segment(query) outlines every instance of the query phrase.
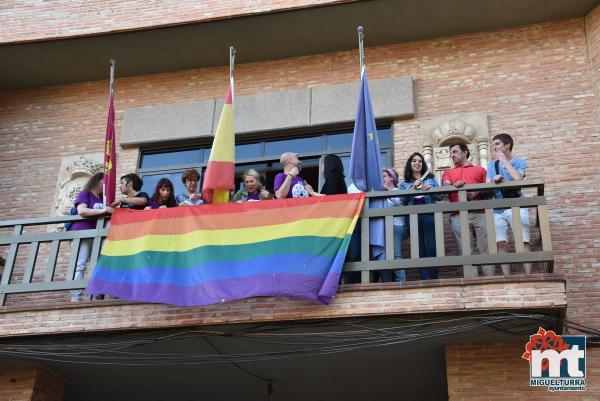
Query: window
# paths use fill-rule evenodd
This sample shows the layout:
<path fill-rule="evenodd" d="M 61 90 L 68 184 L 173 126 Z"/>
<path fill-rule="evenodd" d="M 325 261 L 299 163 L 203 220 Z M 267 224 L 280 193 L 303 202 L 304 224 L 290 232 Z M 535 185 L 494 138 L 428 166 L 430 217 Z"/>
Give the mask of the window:
<path fill-rule="evenodd" d="M 143 153 L 140 162 L 140 168 L 158 168 L 171 165 L 186 165 L 203 162 L 203 149 L 190 149 L 188 150 L 181 150 L 165 152 L 153 152 Z"/>
<path fill-rule="evenodd" d="M 298 152 L 302 165 L 301 175 L 318 192 L 323 184 L 322 169 L 323 157 L 328 154 L 337 154 L 342 160 L 346 174 L 349 168 L 353 131 L 345 131 L 325 134 L 282 139 L 277 139 L 238 144 L 235 151 L 236 155 L 235 182 L 236 191 L 242 187 L 242 173 L 251 168 L 259 172 L 262 176 L 267 188 L 272 190 L 275 175 L 283 170 L 279 160 L 281 154 L 287 151 Z M 140 159 L 138 171 L 144 182 L 142 190 L 152 195 L 158 180 L 163 177 L 169 178 L 173 182 L 176 192 L 184 191 L 184 186 L 181 180 L 182 171 L 191 167 L 198 171 L 202 179 L 210 154 L 210 146 L 198 147 L 159 151 L 155 150 L 142 152 Z M 379 127 L 378 132 L 383 165 L 388 166 L 392 164 L 393 145 L 392 140 L 392 131 L 390 127 Z M 201 181 L 197 187 L 201 190 Z"/>

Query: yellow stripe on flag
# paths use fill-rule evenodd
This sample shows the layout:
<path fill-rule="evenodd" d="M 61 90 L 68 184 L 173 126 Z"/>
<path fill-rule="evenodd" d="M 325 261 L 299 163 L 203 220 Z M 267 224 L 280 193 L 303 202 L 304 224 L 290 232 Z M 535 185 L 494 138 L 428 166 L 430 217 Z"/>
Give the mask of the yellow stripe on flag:
<path fill-rule="evenodd" d="M 209 161 L 214 161 L 235 162 L 235 146 L 234 131 L 233 108 L 232 104 L 225 103 L 222 112 L 216 132 L 211 151 Z"/>
<path fill-rule="evenodd" d="M 122 240 L 116 241 L 106 240 L 102 249 L 102 255 L 111 256 L 124 256 L 136 254 L 145 251 L 168 252 L 182 252 L 203 246 L 213 245 L 219 246 L 249 244 L 296 236 L 314 236 L 343 238 L 347 234 L 348 226 L 353 218 L 322 218 L 320 219 L 308 219 L 277 225 L 251 227 L 236 229 L 214 230 L 197 230 L 189 233 L 176 235 L 148 235 L 129 240 Z"/>

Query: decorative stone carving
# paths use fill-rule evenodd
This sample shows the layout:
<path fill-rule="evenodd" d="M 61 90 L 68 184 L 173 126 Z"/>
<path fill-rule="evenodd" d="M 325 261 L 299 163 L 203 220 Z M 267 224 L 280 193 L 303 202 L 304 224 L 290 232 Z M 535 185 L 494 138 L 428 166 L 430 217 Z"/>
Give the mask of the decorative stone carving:
<path fill-rule="evenodd" d="M 472 163 L 486 167 L 489 159 L 489 134 L 487 120 L 487 115 L 482 113 L 475 114 L 459 114 L 447 116 L 423 122 L 421 126 L 423 152 L 424 158 L 438 179 L 441 180 L 441 176 L 444 170 L 451 168 L 453 165 L 449 153 L 449 146 L 458 143 L 465 143 L 469 147 L 471 155 L 470 159 Z"/>
<path fill-rule="evenodd" d="M 63 158 L 59 172 L 55 194 L 51 212 L 51 216 L 62 216 L 69 215 L 69 211 L 73 206 L 74 199 L 83 188 L 88 179 L 98 172 L 102 170 L 103 156 L 102 152 L 97 154 L 91 154 L 67 157 Z M 58 231 L 63 230 L 63 224 L 55 226 L 53 231 Z"/>

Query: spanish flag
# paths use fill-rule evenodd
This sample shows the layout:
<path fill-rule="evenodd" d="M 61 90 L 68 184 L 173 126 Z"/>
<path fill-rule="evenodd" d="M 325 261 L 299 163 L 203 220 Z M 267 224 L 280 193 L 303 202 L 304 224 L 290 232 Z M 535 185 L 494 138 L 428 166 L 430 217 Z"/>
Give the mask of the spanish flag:
<path fill-rule="evenodd" d="M 233 112 L 233 80 L 232 78 L 215 135 L 206 172 L 204 177 L 202 193 L 204 200 L 208 203 L 222 203 L 229 202 L 230 193 L 234 188 L 235 148 L 234 123 Z"/>

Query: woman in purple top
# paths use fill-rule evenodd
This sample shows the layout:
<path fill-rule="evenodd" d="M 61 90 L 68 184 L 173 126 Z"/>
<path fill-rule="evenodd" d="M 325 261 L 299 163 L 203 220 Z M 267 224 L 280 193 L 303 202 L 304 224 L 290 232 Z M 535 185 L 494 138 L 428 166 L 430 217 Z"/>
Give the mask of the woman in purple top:
<path fill-rule="evenodd" d="M 101 172 L 91 177 L 82 190 L 75 199 L 74 204 L 77 210 L 77 214 L 83 217 L 96 217 L 105 214 L 111 214 L 115 210 L 111 207 L 105 206 L 103 202 L 103 173 Z M 77 259 L 74 280 L 79 280 L 83 278 L 86 266 L 90 257 L 93 242 L 93 238 L 82 238 L 80 241 L 79 253 Z M 96 219 L 84 220 L 74 222 L 68 231 L 74 231 L 94 229 L 96 226 Z M 83 290 L 73 290 L 71 293 L 71 301 L 74 302 L 80 301 L 83 295 Z"/>
<path fill-rule="evenodd" d="M 279 173 L 275 176 L 274 185 L 275 194 L 277 199 L 294 198 L 298 198 L 312 196 L 325 196 L 325 195 L 317 193 L 303 178 L 299 176 L 301 164 L 298 158 L 298 154 L 293 152 L 286 152 L 281 155 L 280 162 L 283 167 L 283 172 Z"/>
<path fill-rule="evenodd" d="M 272 199 L 272 194 L 262 186 L 262 178 L 258 172 L 252 168 L 243 173 L 244 188 L 237 191 L 234 195 L 232 201 L 239 203 L 250 201 L 268 200 Z"/>
<path fill-rule="evenodd" d="M 149 204 L 145 209 L 145 210 L 161 208 L 176 207 L 177 203 L 175 199 L 173 183 L 169 179 L 165 178 L 161 178 L 157 183 L 155 190 L 153 194 L 150 199 Z"/>

